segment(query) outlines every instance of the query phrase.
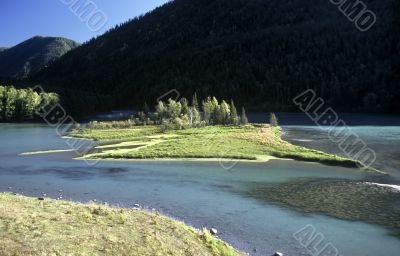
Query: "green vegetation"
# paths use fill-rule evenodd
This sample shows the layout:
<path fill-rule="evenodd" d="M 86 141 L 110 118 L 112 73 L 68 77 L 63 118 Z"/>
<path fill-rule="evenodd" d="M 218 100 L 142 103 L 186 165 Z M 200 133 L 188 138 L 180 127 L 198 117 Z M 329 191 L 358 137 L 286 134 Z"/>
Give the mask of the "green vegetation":
<path fill-rule="evenodd" d="M 17 89 L 12 86 L 0 86 L 0 121 L 22 121 L 31 120 L 35 118 L 35 111 L 38 111 L 41 106 L 52 105 L 52 106 L 58 103 L 59 99 L 58 95 L 54 93 L 41 93 L 39 94 L 31 89 Z"/>
<path fill-rule="evenodd" d="M 233 99 L 238 106 L 245 105 L 248 110 L 267 111 L 299 111 L 291 99 L 307 89 L 312 89 L 337 111 L 368 111 L 400 113 L 400 91 L 398 70 L 400 55 L 398 48 L 399 34 L 395 31 L 400 25 L 400 0 L 363 0 L 366 6 L 375 13 L 379 20 L 367 33 L 360 33 L 329 0 L 310 1 L 254 0 L 179 0 L 171 1 L 149 13 L 124 23 L 68 53 L 35 77 L 35 82 L 66 88 L 72 88 L 106 94 L 113 94 L 115 104 L 114 108 L 137 108 L 143 106 L 144 102 L 153 102 L 164 93 L 175 87 L 183 96 L 189 97 L 196 91 L 201 99 L 211 94 L 221 98 Z M 357 2 L 346 0 L 346 6 Z M 355 11 L 351 7 L 346 12 Z"/>
<path fill-rule="evenodd" d="M 25 78 L 32 74 L 37 72 L 56 60 L 69 51 L 80 45 L 81 44 L 68 39 L 56 37 L 44 37 L 36 36 L 17 45 L 8 49 L 0 50 L 0 76 L 18 78 L 18 79 Z"/>
<path fill-rule="evenodd" d="M 87 205 L 47 199 L 42 201 L 31 198 L 0 193 L 0 255 L 8 256 L 15 255 L 139 255 L 147 256 L 160 255 L 175 255 L 179 256 L 194 255 L 227 256 L 241 255 L 227 244 L 213 237 L 206 231 L 200 232 L 180 222 L 161 216 L 157 213 L 153 213 L 137 210 L 114 208 L 97 205 Z"/>
<path fill-rule="evenodd" d="M 310 149 L 293 145 L 281 139 L 281 132 L 279 128 L 268 125 L 246 125 L 242 126 L 209 126 L 179 130 L 172 130 L 164 131 L 156 126 L 136 126 L 126 129 L 85 129 L 74 132 L 70 136 L 96 140 L 103 143 L 95 149 L 93 153 L 83 157 L 89 158 L 114 159 L 196 159 L 213 158 L 255 160 L 263 161 L 274 157 L 285 158 L 329 164 L 350 167 L 357 167 L 358 163 L 352 160 Z"/>
<path fill-rule="evenodd" d="M 207 97 L 202 103 L 202 109 L 200 110 L 196 94 L 193 97 L 192 105 L 189 104 L 187 99 L 183 98 L 178 101 L 170 99 L 165 103 L 160 100 L 155 108 L 155 113 L 151 112 L 147 104 L 145 103 L 143 111 L 139 112 L 136 116 L 132 116 L 129 120 L 109 122 L 90 122 L 87 128 L 94 129 L 125 128 L 131 128 L 137 125 L 159 125 L 162 131 L 185 129 L 197 127 L 203 127 L 213 125 L 244 125 L 248 123 L 248 120 L 244 108 L 243 108 L 241 117 L 239 118 L 234 102 L 231 100 L 230 106 L 224 99 L 220 102 L 214 97 Z"/>
<path fill-rule="evenodd" d="M 244 107 L 239 118 L 234 102 L 219 101 L 214 97 L 208 97 L 202 101 L 202 109 L 200 113 L 198 99 L 195 93 L 191 106 L 184 97 L 179 102 L 169 99 L 167 104 L 159 100 L 154 113 L 150 112 L 149 108 L 146 103 L 143 111 L 139 112 L 137 116 L 125 121 L 101 122 L 92 122 L 84 129 L 80 129 L 72 132 L 70 136 L 101 141 L 101 145 L 96 147 L 88 154 L 82 157 L 89 159 L 220 159 L 232 159 L 265 161 L 275 157 L 350 167 L 358 167 L 363 165 L 359 162 L 349 159 L 302 147 L 293 145 L 281 139 L 281 132 L 275 114 L 271 113 L 271 125 L 249 125 Z"/>
<path fill-rule="evenodd" d="M 274 113 L 271 113 L 270 116 L 270 125 L 274 127 L 278 127 L 279 126 L 277 117 L 276 116 Z"/>
<path fill-rule="evenodd" d="M 300 211 L 308 213 L 320 213 L 346 220 L 359 220 L 382 225 L 393 230 L 394 235 L 400 236 L 400 207 L 400 194 L 389 188 L 372 185 L 368 185 L 362 182 L 355 182 L 336 180 L 303 180 L 272 186 L 269 184 L 264 185 L 255 183 L 249 184 L 248 189 L 245 193 L 253 198 L 268 202 L 274 202 L 281 205 L 292 207 Z"/>

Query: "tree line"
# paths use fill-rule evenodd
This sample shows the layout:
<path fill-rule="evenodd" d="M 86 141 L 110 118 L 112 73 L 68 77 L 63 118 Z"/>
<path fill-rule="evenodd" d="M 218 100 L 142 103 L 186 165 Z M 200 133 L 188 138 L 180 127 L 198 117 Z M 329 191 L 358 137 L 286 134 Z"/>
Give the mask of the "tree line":
<path fill-rule="evenodd" d="M 248 123 L 248 120 L 245 109 L 243 108 L 240 116 L 239 116 L 233 100 L 231 100 L 229 105 L 225 100 L 220 101 L 215 97 L 208 97 L 199 104 L 196 93 L 194 95 L 191 104 L 189 102 L 185 97 L 177 101 L 169 98 L 168 102 L 159 101 L 152 116 L 146 108 L 147 104 L 145 104 L 145 111 L 140 113 L 139 116 L 149 116 L 156 124 L 160 124 L 165 129 L 171 128 L 178 129 L 193 127 L 200 127 L 212 125 L 244 125 Z"/>
<path fill-rule="evenodd" d="M 152 109 L 145 103 L 142 110 L 128 120 L 108 122 L 90 122 L 88 127 L 94 129 L 119 128 L 127 128 L 138 125 L 159 125 L 162 131 L 181 129 L 196 128 L 215 125 L 245 125 L 249 122 L 247 117 L 245 108 L 243 106 L 239 115 L 233 99 L 229 104 L 224 100 L 220 101 L 215 97 L 208 97 L 200 102 L 198 99 L 196 94 L 193 95 L 191 102 L 185 98 L 178 100 L 169 99 L 166 101 L 159 101 L 157 105 Z"/>
<path fill-rule="evenodd" d="M 18 89 L 13 86 L 0 86 L 0 121 L 28 121 L 37 118 L 36 113 L 41 106 L 51 105 L 55 105 L 59 102 L 59 98 L 58 94 L 54 93 L 38 93 L 29 88 L 27 89 Z"/>

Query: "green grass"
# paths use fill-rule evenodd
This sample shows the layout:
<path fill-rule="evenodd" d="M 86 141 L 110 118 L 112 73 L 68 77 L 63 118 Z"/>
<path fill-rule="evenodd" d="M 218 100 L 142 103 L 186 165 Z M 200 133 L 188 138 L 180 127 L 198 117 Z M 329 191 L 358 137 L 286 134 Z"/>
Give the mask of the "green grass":
<path fill-rule="evenodd" d="M 100 141 L 108 146 L 99 146 L 95 153 L 84 156 L 87 158 L 114 159 L 207 159 L 214 158 L 231 159 L 254 160 L 266 160 L 272 157 L 283 158 L 313 162 L 318 162 L 330 165 L 335 165 L 347 167 L 358 167 L 360 163 L 353 160 L 291 144 L 281 139 L 281 129 L 267 125 L 248 125 L 246 126 L 210 126 L 202 128 L 195 128 L 183 130 L 174 130 L 163 133 L 155 126 L 140 126 L 128 129 L 85 129 L 71 135 L 75 137 L 90 139 Z"/>
<path fill-rule="evenodd" d="M 96 205 L 88 205 L 47 199 L 43 201 L 31 198 L 0 193 L 0 254 L 5 256 L 12 255 L 141 255 L 145 256 L 162 255 L 188 255 L 233 256 L 241 254 L 222 241 L 218 240 L 205 231 L 201 232 L 187 226 L 183 223 L 153 213 L 137 210 L 114 208 Z"/>

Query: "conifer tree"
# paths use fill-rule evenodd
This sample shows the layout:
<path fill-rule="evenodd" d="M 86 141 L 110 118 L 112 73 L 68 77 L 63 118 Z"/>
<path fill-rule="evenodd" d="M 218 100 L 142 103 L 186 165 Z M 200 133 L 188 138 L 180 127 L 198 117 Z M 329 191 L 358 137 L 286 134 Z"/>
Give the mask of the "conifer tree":
<path fill-rule="evenodd" d="M 195 92 L 192 99 L 192 107 L 196 108 L 197 110 L 198 112 L 199 110 L 199 106 L 198 102 L 197 93 Z"/>
<path fill-rule="evenodd" d="M 244 125 L 248 124 L 248 120 L 245 109 L 246 108 L 242 107 L 242 112 L 240 120 L 241 124 Z"/>
<path fill-rule="evenodd" d="M 231 110 L 229 105 L 223 100 L 221 103 L 220 108 L 219 106 L 220 112 L 220 120 L 221 120 L 220 124 L 226 125 L 230 124 L 230 120 Z"/>
<path fill-rule="evenodd" d="M 210 97 L 206 97 L 208 98 L 204 100 L 202 105 L 203 105 L 204 120 L 208 126 L 209 125 L 210 125 L 212 121 L 211 119 L 212 117 L 213 109 L 211 99 Z"/>
<path fill-rule="evenodd" d="M 234 100 L 231 100 L 230 107 L 230 124 L 234 125 L 238 125 L 239 123 L 239 119 L 236 107 L 233 101 Z"/>
<path fill-rule="evenodd" d="M 166 116 L 166 108 L 163 102 L 161 101 L 159 101 L 157 106 L 156 107 L 156 112 L 158 119 L 158 120 L 161 124 L 163 120 Z"/>
<path fill-rule="evenodd" d="M 188 115 L 190 111 L 189 103 L 187 99 L 186 98 L 182 98 L 180 101 L 180 102 L 182 106 L 182 115 Z"/>
<path fill-rule="evenodd" d="M 274 127 L 275 127 L 279 126 L 277 117 L 276 116 L 274 113 L 271 113 L 270 116 L 270 125 Z"/>

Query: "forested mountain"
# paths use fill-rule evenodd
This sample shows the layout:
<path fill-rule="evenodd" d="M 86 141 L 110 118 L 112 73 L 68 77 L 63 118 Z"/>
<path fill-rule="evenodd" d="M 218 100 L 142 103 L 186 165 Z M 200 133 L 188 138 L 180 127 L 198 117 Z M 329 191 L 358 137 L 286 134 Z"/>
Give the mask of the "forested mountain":
<path fill-rule="evenodd" d="M 42 69 L 72 49 L 73 49 L 81 44 L 68 39 L 56 37 L 44 37 L 36 36 L 11 48 L 0 50 L 0 76 L 16 78 L 25 78 L 34 73 Z"/>
<path fill-rule="evenodd" d="M 6 47 L 0 47 L 0 52 L 1 52 L 7 49 Z"/>
<path fill-rule="evenodd" d="M 120 25 L 103 35 L 66 54 L 47 69 L 33 77 L 33 81 L 55 86 L 83 89 L 99 93 L 113 95 L 117 107 L 133 107 L 152 102 L 167 91 L 175 88 L 187 97 L 195 92 L 202 98 L 211 95 L 227 99 L 231 98 L 240 105 L 259 110 L 296 110 L 291 98 L 308 88 L 313 88 L 330 105 L 338 111 L 400 112 L 400 40 L 398 30 L 400 23 L 400 0 L 366 0 L 362 1 L 377 15 L 377 23 L 367 32 L 360 32 L 331 1 L 325 0 L 194 0 L 175 0 L 147 14 Z"/>

